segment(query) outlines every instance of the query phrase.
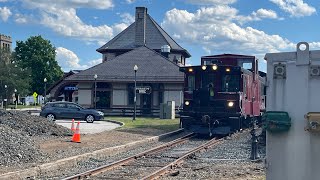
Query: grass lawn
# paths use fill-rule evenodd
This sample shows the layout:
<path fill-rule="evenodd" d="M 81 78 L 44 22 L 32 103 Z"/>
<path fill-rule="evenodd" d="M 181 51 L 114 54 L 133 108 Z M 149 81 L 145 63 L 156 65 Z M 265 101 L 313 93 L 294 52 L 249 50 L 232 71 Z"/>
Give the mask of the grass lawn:
<path fill-rule="evenodd" d="M 165 119 L 153 118 L 137 117 L 133 122 L 132 117 L 122 117 L 108 116 L 104 118 L 108 120 L 113 120 L 117 121 L 122 122 L 126 125 L 120 128 L 151 128 L 163 130 L 167 130 L 171 131 L 175 130 L 179 128 L 179 122 L 180 122 L 179 118 L 173 119 Z"/>

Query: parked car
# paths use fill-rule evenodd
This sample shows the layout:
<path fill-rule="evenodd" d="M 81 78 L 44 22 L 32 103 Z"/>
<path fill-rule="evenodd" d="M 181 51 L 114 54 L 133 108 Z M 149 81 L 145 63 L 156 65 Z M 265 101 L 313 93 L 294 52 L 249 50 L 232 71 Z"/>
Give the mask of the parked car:
<path fill-rule="evenodd" d="M 50 102 L 46 103 L 46 105 L 41 108 L 40 116 L 45 117 L 50 121 L 54 121 L 57 119 L 83 119 L 88 123 L 92 123 L 96 120 L 100 120 L 104 118 L 104 113 L 100 111 L 98 111 L 94 109 L 88 109 L 84 108 L 77 104 L 72 102 L 64 102 L 58 101 L 60 102 Z"/>

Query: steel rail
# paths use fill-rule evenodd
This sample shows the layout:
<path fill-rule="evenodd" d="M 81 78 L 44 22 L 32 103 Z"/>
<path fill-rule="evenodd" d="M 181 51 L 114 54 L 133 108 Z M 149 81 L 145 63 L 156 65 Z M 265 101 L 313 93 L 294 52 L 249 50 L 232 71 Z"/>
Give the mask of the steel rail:
<path fill-rule="evenodd" d="M 174 140 L 167 143 L 151 149 L 147 150 L 143 152 L 115 162 L 105 165 L 99 167 L 85 172 L 62 179 L 65 180 L 69 180 L 85 178 L 90 176 L 94 176 L 96 175 L 117 167 L 128 163 L 137 159 L 138 158 L 149 155 L 150 154 L 161 151 L 168 148 L 173 146 L 184 142 L 195 136 L 195 133 L 191 133 L 184 136 L 182 137 Z"/>
<path fill-rule="evenodd" d="M 170 170 L 175 169 L 173 168 L 184 161 L 184 159 L 195 153 L 200 151 L 205 150 L 210 147 L 222 141 L 222 139 L 215 139 L 215 138 L 193 149 L 186 153 L 182 156 L 169 164 L 160 169 L 153 173 L 143 178 L 142 179 L 142 180 L 146 180 L 155 179 L 165 174 Z"/>

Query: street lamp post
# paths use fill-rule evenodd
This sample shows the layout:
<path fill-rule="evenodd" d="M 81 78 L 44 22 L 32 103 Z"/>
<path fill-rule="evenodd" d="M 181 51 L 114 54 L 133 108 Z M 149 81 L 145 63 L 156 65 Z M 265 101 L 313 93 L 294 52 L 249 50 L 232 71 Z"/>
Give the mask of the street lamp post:
<path fill-rule="evenodd" d="M 138 67 L 136 64 L 134 67 L 134 73 L 135 77 L 134 80 L 135 84 L 134 93 L 134 115 L 133 120 L 137 119 L 136 118 L 136 103 L 137 99 L 136 94 L 136 75 L 138 68 Z"/>
<path fill-rule="evenodd" d="M 5 109 L 7 109 L 7 100 L 8 102 L 7 95 L 7 87 L 9 86 L 5 85 L 4 84 L 5 92 L 5 100 L 6 104 L 5 105 Z"/>
<path fill-rule="evenodd" d="M 44 89 L 44 103 L 46 103 L 46 90 L 47 78 L 44 78 L 44 86 L 45 84 Z"/>
<path fill-rule="evenodd" d="M 15 99 L 15 109 L 17 109 L 17 100 L 18 102 L 17 95 L 17 89 L 14 89 L 14 91 L 15 95 L 14 93 Z"/>
<path fill-rule="evenodd" d="M 98 77 L 96 73 L 94 76 L 95 83 L 94 81 L 94 85 L 95 87 L 94 94 L 94 107 L 96 110 L 96 86 L 97 88 L 96 83 L 97 77 Z"/>

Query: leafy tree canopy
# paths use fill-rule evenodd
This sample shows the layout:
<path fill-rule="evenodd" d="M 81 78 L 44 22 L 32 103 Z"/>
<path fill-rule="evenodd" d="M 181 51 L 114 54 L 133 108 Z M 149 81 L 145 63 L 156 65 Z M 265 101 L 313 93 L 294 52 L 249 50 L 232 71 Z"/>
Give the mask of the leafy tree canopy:
<path fill-rule="evenodd" d="M 26 42 L 21 41 L 17 41 L 15 51 L 15 59 L 19 67 L 26 71 L 30 72 L 31 81 L 30 86 L 31 84 L 31 91 L 35 91 L 39 94 L 44 94 L 44 78 L 48 79 L 47 80 L 47 87 L 54 83 L 54 82 L 58 80 L 63 76 L 63 72 L 57 62 L 55 58 L 56 54 L 55 51 L 55 47 L 52 46 L 49 40 L 44 39 L 40 36 L 32 36 L 25 41 Z"/>
<path fill-rule="evenodd" d="M 18 94 L 22 96 L 29 94 L 29 90 L 30 86 L 29 87 L 30 78 L 29 73 L 18 66 L 15 62 L 13 54 L 9 51 L 5 49 L 0 49 L 0 94 L 1 100 L 6 99 L 10 99 L 11 97 L 10 96 L 14 93 L 14 89 L 16 89 Z"/>

